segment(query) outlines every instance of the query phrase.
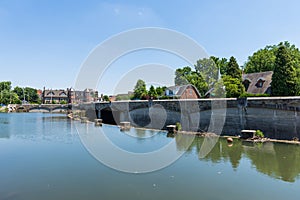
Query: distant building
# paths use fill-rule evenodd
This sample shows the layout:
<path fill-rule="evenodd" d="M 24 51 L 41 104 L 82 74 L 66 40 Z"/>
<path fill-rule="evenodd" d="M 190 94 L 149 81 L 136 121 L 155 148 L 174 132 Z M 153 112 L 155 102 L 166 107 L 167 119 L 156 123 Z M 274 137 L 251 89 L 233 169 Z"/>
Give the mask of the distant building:
<path fill-rule="evenodd" d="M 87 102 L 94 102 L 98 100 L 98 92 L 94 90 L 90 89 L 86 89 L 83 91 L 75 91 L 73 88 L 69 89 L 67 88 L 66 90 L 62 89 L 54 89 L 56 90 L 51 89 L 47 89 L 47 91 L 44 87 L 44 89 L 41 96 L 42 103 L 46 104 L 55 103 L 68 103 L 77 104 Z"/>
<path fill-rule="evenodd" d="M 62 102 L 68 103 L 69 98 L 68 96 L 68 92 L 65 90 L 61 89 L 57 89 L 53 90 L 51 89 L 45 90 L 44 88 L 42 95 L 42 102 L 43 104 L 58 103 L 64 103 Z"/>
<path fill-rule="evenodd" d="M 271 87 L 273 71 L 265 71 L 267 72 L 251 73 L 247 74 L 243 74 L 242 80 L 243 78 L 243 84 L 247 93 L 256 94 L 271 94 Z"/>
<path fill-rule="evenodd" d="M 199 92 L 195 86 L 191 84 L 187 84 L 189 85 L 173 86 L 166 88 L 165 93 L 166 96 L 168 97 L 180 99 L 197 99 L 201 97 Z"/>
<path fill-rule="evenodd" d="M 69 103 L 78 104 L 88 102 L 95 102 L 99 100 L 98 91 L 96 91 L 92 89 L 86 89 L 82 91 L 76 91 L 72 89 L 70 89 L 68 90 L 69 96 Z"/>

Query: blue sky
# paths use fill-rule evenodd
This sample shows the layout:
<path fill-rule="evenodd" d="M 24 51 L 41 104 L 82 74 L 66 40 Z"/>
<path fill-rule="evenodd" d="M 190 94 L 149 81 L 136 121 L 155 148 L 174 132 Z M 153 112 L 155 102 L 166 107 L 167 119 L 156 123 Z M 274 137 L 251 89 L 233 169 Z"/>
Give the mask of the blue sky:
<path fill-rule="evenodd" d="M 300 2 L 296 0 L 255 0 L 251 1 L 235 0 L 222 1 L 216 0 L 154 1 L 112 1 L 32 0 L 0 0 L 0 81 L 11 80 L 13 85 L 28 86 L 39 88 L 45 87 L 50 88 L 65 88 L 73 86 L 82 64 L 92 50 L 99 44 L 111 36 L 130 29 L 146 27 L 161 27 L 175 30 L 192 38 L 205 48 L 208 54 L 220 57 L 226 57 L 235 56 L 241 66 L 253 52 L 270 44 L 277 44 L 281 41 L 287 40 L 300 48 L 300 28 L 299 24 L 300 18 Z M 160 63 L 170 57 L 156 53 L 146 51 L 134 56 L 129 56 L 114 63 L 105 78 L 99 82 L 97 88 L 101 92 L 112 95 L 115 86 L 123 73 L 141 64 L 151 62 Z M 171 57 L 166 64 L 174 68 L 182 67 L 186 63 Z M 123 71 L 117 68 L 123 66 Z M 133 88 L 128 86 L 127 91 Z"/>

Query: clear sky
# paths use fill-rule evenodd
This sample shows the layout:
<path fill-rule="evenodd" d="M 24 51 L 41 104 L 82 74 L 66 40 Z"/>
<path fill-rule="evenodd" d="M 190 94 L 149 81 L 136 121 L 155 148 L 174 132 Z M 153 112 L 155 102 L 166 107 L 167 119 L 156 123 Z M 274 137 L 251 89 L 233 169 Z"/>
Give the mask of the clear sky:
<path fill-rule="evenodd" d="M 226 57 L 235 56 L 241 66 L 253 52 L 270 44 L 276 44 L 286 40 L 300 47 L 300 1 L 296 0 L 207 0 L 187 0 L 183 1 L 165 0 L 151 0 L 147 1 L 133 0 L 122 1 L 38 0 L 0 0 L 0 81 L 9 80 L 13 82 L 13 86 L 28 86 L 38 88 L 65 88 L 73 86 L 82 64 L 89 54 L 97 45 L 113 35 L 132 28 L 153 27 L 159 27 L 171 29 L 181 32 L 192 38 L 205 48 L 209 55 L 220 57 Z M 113 93 L 110 85 L 119 84 L 113 79 L 120 79 L 122 73 L 115 65 L 97 88 L 102 92 L 109 94 Z M 127 66 L 125 71 L 142 64 L 146 62 L 134 62 L 135 58 L 128 55 L 128 59 L 113 64 Z M 182 67 L 186 64 L 180 61 L 176 63 L 171 59 L 169 65 L 175 68 Z M 147 62 L 161 62 L 161 56 L 153 56 L 153 61 L 147 59 Z M 143 52 L 143 58 L 152 53 Z M 140 54 L 135 56 L 141 58 Z"/>

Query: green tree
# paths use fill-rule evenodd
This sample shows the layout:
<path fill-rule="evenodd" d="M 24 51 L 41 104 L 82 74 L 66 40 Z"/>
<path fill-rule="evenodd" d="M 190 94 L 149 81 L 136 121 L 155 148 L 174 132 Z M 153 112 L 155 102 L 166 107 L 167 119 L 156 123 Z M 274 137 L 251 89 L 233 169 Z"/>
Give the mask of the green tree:
<path fill-rule="evenodd" d="M 206 81 L 204 79 L 201 72 L 197 71 L 198 70 L 194 71 L 189 67 L 188 66 L 183 68 L 178 68 L 175 73 L 175 85 L 182 85 L 191 84 L 195 86 L 197 88 L 201 95 L 203 95 L 208 89 L 208 85 Z"/>
<path fill-rule="evenodd" d="M 110 101 L 110 100 L 108 95 L 104 95 L 103 98 L 104 101 Z"/>
<path fill-rule="evenodd" d="M 227 73 L 226 72 L 226 69 L 228 64 L 228 60 L 225 58 L 220 58 L 213 56 L 209 57 L 214 61 L 217 67 L 217 69 L 220 69 L 220 73 L 223 74 Z"/>
<path fill-rule="evenodd" d="M 11 82 L 9 81 L 2 81 L 4 82 L 0 82 L 0 91 L 6 90 L 9 91 L 11 90 Z"/>
<path fill-rule="evenodd" d="M 164 95 L 166 88 L 167 87 L 156 87 L 156 89 L 155 89 L 158 96 L 164 96 Z"/>
<path fill-rule="evenodd" d="M 272 79 L 272 95 L 277 96 L 283 96 L 296 95 L 298 91 L 297 74 L 296 70 L 294 66 L 296 64 L 292 59 L 292 57 L 289 53 L 287 48 L 283 45 L 281 46 L 280 46 L 276 53 L 276 57 L 275 64 L 274 73 Z"/>
<path fill-rule="evenodd" d="M 273 71 L 274 69 L 275 61 L 276 57 L 275 54 L 276 50 L 276 46 L 267 46 L 263 49 L 261 49 L 254 53 L 253 54 L 253 55 L 248 57 L 248 61 L 245 64 L 245 73 L 251 73 L 269 71 Z"/>
<path fill-rule="evenodd" d="M 276 53 L 280 46 L 285 46 L 291 57 L 294 63 L 296 68 L 299 69 L 300 67 L 300 52 L 298 48 L 297 49 L 295 45 L 291 44 L 287 41 L 283 42 L 281 42 L 277 45 L 269 45 L 262 49 L 261 49 L 256 52 L 254 52 L 252 56 L 249 56 L 247 61 L 245 64 L 245 73 L 251 73 L 269 71 L 273 71 L 275 67 Z"/>
<path fill-rule="evenodd" d="M 206 83 L 206 84 L 211 85 L 213 85 L 218 79 L 218 67 L 215 61 L 217 61 L 219 60 L 215 57 L 211 57 L 209 58 L 205 58 L 197 60 L 195 67 L 196 72 L 201 75 L 201 76 Z"/>
<path fill-rule="evenodd" d="M 1 92 L 0 90 L 0 103 L 7 104 L 19 104 L 22 102 L 19 99 L 18 95 L 15 93 L 11 91 L 6 90 L 2 90 Z"/>
<path fill-rule="evenodd" d="M 29 87 L 23 88 L 16 86 L 18 87 L 15 87 L 13 91 L 18 95 L 20 100 L 24 100 L 24 92 L 25 94 L 25 100 L 28 102 L 36 103 L 40 103 L 40 98 L 37 93 L 37 89 L 36 89 Z"/>
<path fill-rule="evenodd" d="M 133 98 L 136 99 L 144 99 L 147 95 L 146 85 L 144 81 L 140 79 L 139 79 L 136 84 L 134 90 L 134 94 Z"/>
<path fill-rule="evenodd" d="M 243 94 L 245 93 L 245 89 L 243 85 L 240 80 L 241 79 L 230 77 L 232 76 L 223 76 L 222 80 L 225 87 L 226 95 L 227 98 L 235 97 L 239 97 Z M 220 95 L 222 95 L 222 92 L 220 92 Z"/>
<path fill-rule="evenodd" d="M 157 98 L 158 95 L 157 94 L 156 90 L 153 85 L 151 85 L 148 92 L 148 95 L 153 98 Z"/>
<path fill-rule="evenodd" d="M 233 56 L 231 56 L 228 63 L 226 68 L 225 73 L 227 76 L 231 76 L 232 78 L 236 78 L 241 81 L 242 79 L 242 70 L 240 69 L 238 64 L 236 60 Z"/>
<path fill-rule="evenodd" d="M 184 85 L 189 84 L 188 79 L 188 78 L 192 72 L 192 69 L 188 66 L 185 67 L 176 69 L 175 74 L 175 85 Z"/>

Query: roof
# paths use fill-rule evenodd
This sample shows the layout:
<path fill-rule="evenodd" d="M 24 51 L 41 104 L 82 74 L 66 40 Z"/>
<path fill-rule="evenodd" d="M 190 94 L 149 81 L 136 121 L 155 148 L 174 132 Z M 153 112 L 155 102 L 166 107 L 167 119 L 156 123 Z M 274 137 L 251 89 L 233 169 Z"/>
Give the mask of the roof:
<path fill-rule="evenodd" d="M 246 92 L 248 93 L 257 94 L 264 94 L 267 92 L 268 88 L 270 88 L 272 80 L 273 71 L 265 71 L 267 72 L 263 72 L 244 74 L 242 75 L 243 82 L 247 80 L 250 82 L 249 86 Z M 259 82 L 260 79 L 263 82 L 262 87 L 257 87 L 257 83 Z"/>
<path fill-rule="evenodd" d="M 67 95 L 67 91 L 65 90 L 44 90 L 44 97 L 48 97 L 52 98 L 50 97 L 54 98 L 57 97 L 61 98 L 68 97 Z"/>
<path fill-rule="evenodd" d="M 188 85 L 172 86 L 168 87 L 167 90 L 171 90 L 173 93 L 172 97 L 173 96 L 181 96 L 188 87 L 192 87 L 195 91 L 198 96 L 201 97 L 201 96 L 198 90 L 195 86 L 191 84 L 186 84 Z"/>

